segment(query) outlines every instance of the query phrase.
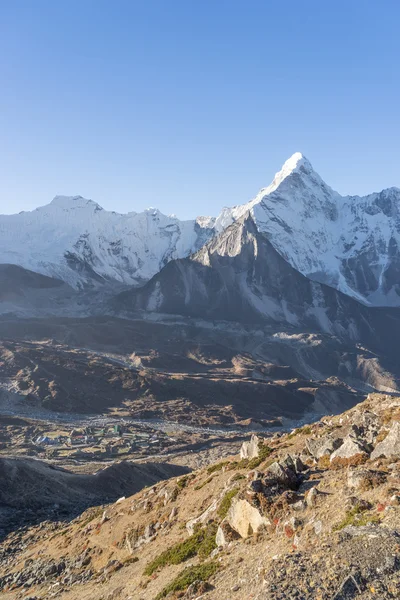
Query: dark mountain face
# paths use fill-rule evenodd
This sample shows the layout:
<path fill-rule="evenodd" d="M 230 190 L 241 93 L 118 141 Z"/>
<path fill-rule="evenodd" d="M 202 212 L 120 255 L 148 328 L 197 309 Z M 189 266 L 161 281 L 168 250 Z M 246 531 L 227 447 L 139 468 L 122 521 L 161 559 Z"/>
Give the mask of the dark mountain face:
<path fill-rule="evenodd" d="M 21 315 L 47 311 L 52 312 L 57 305 L 62 305 L 67 306 L 76 293 L 72 288 L 63 281 L 34 272 L 13 264 L 0 264 L 0 314 L 11 313 L 16 313 Z"/>
<path fill-rule="evenodd" d="M 141 289 L 122 293 L 112 302 L 115 310 L 140 310 L 246 323 L 269 323 L 279 326 L 290 326 L 295 329 L 310 330 L 332 334 L 345 339 L 363 342 L 373 347 L 380 347 L 391 339 L 394 331 L 399 331 L 399 317 L 396 309 L 370 308 L 328 286 L 308 279 L 288 264 L 274 248 L 265 235 L 259 233 L 251 217 L 247 216 L 234 224 L 192 256 L 186 259 L 171 262 Z"/>
<path fill-rule="evenodd" d="M 2 300 L 7 294 L 23 295 L 27 290 L 42 289 L 50 289 L 59 288 L 63 286 L 67 287 L 63 281 L 46 276 L 40 274 L 23 268 L 17 265 L 9 264 L 0 264 L 0 291 Z"/>

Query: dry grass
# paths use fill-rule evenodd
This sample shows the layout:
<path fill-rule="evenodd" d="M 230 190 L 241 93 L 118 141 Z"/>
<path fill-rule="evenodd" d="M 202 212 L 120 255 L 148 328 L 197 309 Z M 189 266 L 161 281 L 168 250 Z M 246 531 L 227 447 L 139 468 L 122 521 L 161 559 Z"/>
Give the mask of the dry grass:
<path fill-rule="evenodd" d="M 388 409 L 383 413 L 382 419 L 382 423 L 383 425 L 387 425 L 391 423 L 393 421 L 400 421 L 400 407 L 396 406 Z"/>
<path fill-rule="evenodd" d="M 377 437 L 375 441 L 376 444 L 381 442 L 385 440 L 389 432 L 390 431 L 385 431 L 381 430 Z"/>
<path fill-rule="evenodd" d="M 371 472 L 364 478 L 360 484 L 359 489 L 362 492 L 368 491 L 372 490 L 381 485 L 385 483 L 387 478 L 385 474 L 380 472 Z"/>
<path fill-rule="evenodd" d="M 360 453 L 348 458 L 335 457 L 330 463 L 330 469 L 335 470 L 339 470 L 344 468 L 360 466 L 366 463 L 368 459 L 368 455 L 366 454 Z"/>

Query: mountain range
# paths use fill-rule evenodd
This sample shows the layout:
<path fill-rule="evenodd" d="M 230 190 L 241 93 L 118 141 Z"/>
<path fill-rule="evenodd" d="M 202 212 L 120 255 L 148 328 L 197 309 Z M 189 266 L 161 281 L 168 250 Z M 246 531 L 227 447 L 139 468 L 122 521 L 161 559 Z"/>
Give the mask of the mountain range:
<path fill-rule="evenodd" d="M 241 422 L 246 419 L 300 418 L 304 414 L 339 411 L 357 402 L 363 393 L 376 390 L 394 393 L 399 389 L 400 369 L 396 358 L 400 324 L 399 189 L 393 188 L 364 197 L 342 197 L 325 184 L 305 157 L 297 152 L 284 165 L 269 187 L 262 189 L 254 199 L 242 205 L 223 209 L 217 217 L 202 217 L 186 222 L 151 209 L 141 213 L 116 214 L 80 197 L 56 197 L 51 204 L 29 212 L 0 217 L 0 330 L 4 344 L 0 350 L 0 401 L 8 407 L 28 398 L 36 409 L 97 413 L 124 405 L 134 417 L 209 424 Z"/>
<path fill-rule="evenodd" d="M 193 262 L 205 264 L 211 252 L 220 256 L 237 256 L 241 250 L 239 237 L 234 242 L 232 231 L 227 232 L 228 246 L 221 238 L 235 222 L 252 222 L 253 234 L 262 237 L 283 260 L 309 280 L 325 284 L 369 306 L 400 306 L 400 190 L 394 187 L 366 196 L 342 196 L 330 188 L 313 169 L 309 161 L 299 152 L 289 158 L 268 187 L 262 189 L 250 202 L 231 208 L 224 208 L 217 217 L 199 217 L 195 220 L 181 221 L 174 216 L 165 216 L 156 209 L 149 209 L 141 213 L 120 214 L 104 210 L 96 203 L 78 196 L 72 197 L 57 196 L 50 204 L 29 212 L 0 216 L 0 263 L 17 265 L 43 275 L 60 279 L 77 290 L 88 290 L 106 286 L 111 283 L 114 290 L 117 283 L 122 288 L 142 286 L 161 271 L 169 262 L 189 257 Z"/>

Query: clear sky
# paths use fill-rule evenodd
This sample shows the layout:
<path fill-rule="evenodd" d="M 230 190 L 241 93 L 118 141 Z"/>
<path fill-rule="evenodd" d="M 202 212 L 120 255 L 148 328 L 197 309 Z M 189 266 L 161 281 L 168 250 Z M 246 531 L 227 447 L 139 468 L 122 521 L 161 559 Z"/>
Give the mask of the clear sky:
<path fill-rule="evenodd" d="M 244 203 L 270 182 L 283 163 L 294 151 L 303 151 L 326 182 L 343 194 L 367 193 L 400 184 L 400 0 L 296 0 L 0 0 L 0 212 L 12 213 L 46 204 L 57 194 L 86 196 L 106 208 L 124 212 L 153 206 L 186 219 L 199 214 L 217 214 L 222 206 Z"/>

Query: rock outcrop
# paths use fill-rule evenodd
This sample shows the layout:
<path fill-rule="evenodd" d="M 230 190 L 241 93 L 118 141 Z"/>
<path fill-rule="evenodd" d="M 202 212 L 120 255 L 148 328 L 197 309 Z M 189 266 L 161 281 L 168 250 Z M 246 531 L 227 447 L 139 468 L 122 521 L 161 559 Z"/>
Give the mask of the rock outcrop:
<path fill-rule="evenodd" d="M 392 426 L 384 440 L 378 443 L 375 448 L 371 454 L 371 459 L 375 459 L 381 457 L 397 459 L 400 458 L 400 422 L 396 421 Z"/>
<path fill-rule="evenodd" d="M 255 435 L 252 435 L 250 441 L 243 443 L 240 450 L 240 459 L 250 459 L 255 458 L 259 456 L 259 446 L 261 441 L 259 437 Z"/>
<path fill-rule="evenodd" d="M 330 456 L 330 462 L 337 458 L 344 458 L 349 459 L 354 457 L 360 455 L 368 456 L 368 450 L 365 444 L 360 440 L 353 437 L 349 435 L 343 441 L 339 448 L 333 452 Z"/>
<path fill-rule="evenodd" d="M 227 516 L 227 521 L 232 528 L 239 533 L 242 538 L 246 538 L 257 532 L 263 527 L 269 525 L 270 521 L 254 506 L 244 499 L 235 498 L 232 503 Z"/>

